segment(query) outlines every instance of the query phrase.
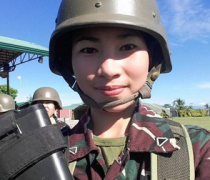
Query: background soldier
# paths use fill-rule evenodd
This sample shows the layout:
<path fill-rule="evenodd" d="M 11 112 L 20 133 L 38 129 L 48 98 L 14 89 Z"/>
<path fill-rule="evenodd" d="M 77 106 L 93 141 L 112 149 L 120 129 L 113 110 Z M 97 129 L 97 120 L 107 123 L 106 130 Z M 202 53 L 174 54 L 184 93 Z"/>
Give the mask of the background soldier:
<path fill-rule="evenodd" d="M 52 124 L 58 124 L 61 130 L 64 135 L 67 133 L 70 128 L 67 124 L 59 120 L 58 120 L 57 116 L 58 110 L 62 109 L 62 105 L 58 92 L 54 89 L 50 87 L 41 87 L 34 92 L 32 101 L 32 105 L 38 103 L 42 103 L 45 108 L 47 112 L 49 117 Z"/>
<path fill-rule="evenodd" d="M 6 112 L 13 110 L 15 110 L 15 103 L 12 97 L 6 94 L 0 94 L 0 115 Z"/>

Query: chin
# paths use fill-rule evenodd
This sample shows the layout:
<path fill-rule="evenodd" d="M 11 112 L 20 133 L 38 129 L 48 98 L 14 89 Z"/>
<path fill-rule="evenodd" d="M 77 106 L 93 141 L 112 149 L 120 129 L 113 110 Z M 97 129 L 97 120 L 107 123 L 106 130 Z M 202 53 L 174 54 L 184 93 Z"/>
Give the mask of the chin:
<path fill-rule="evenodd" d="M 119 105 L 109 108 L 106 109 L 107 112 L 116 113 L 118 113 L 126 110 L 131 108 L 132 105 L 134 105 L 135 101 L 132 101 L 128 102 L 124 104 Z"/>

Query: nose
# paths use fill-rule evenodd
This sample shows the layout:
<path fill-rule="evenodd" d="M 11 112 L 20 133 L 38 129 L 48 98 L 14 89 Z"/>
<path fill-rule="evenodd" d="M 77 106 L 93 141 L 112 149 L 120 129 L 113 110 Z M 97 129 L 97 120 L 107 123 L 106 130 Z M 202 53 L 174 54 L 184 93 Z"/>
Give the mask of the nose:
<path fill-rule="evenodd" d="M 110 80 L 118 77 L 121 75 L 121 71 L 122 71 L 120 64 L 120 60 L 118 60 L 113 58 L 107 57 L 109 58 L 103 58 L 103 59 L 100 64 L 98 68 L 98 72 L 97 72 L 100 77 L 104 77 Z"/>

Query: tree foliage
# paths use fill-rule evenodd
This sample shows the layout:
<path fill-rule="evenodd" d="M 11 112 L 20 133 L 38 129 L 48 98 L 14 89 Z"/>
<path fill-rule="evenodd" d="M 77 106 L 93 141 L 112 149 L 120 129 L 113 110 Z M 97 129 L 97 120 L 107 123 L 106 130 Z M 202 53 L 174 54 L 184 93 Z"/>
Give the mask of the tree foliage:
<path fill-rule="evenodd" d="M 17 96 L 18 90 L 11 87 L 9 87 L 9 94 L 14 100 Z M 0 94 L 7 94 L 7 85 L 6 84 L 4 85 L 0 85 Z"/>
<path fill-rule="evenodd" d="M 181 117 L 202 117 L 207 115 L 207 111 L 203 109 L 195 109 L 190 105 L 191 106 L 186 106 L 185 103 L 185 101 L 179 98 L 177 99 L 174 101 L 173 100 L 173 105 L 177 111 L 180 118 Z M 207 108 L 210 106 L 206 105 L 204 106 Z"/>
<path fill-rule="evenodd" d="M 162 111 L 160 115 L 161 116 L 164 118 L 170 118 L 170 116 L 164 111 L 166 110 L 162 110 Z"/>
<path fill-rule="evenodd" d="M 186 106 L 185 108 L 185 101 L 179 98 L 173 101 L 173 105 L 176 109 L 177 111 L 184 110 L 185 110 Z"/>

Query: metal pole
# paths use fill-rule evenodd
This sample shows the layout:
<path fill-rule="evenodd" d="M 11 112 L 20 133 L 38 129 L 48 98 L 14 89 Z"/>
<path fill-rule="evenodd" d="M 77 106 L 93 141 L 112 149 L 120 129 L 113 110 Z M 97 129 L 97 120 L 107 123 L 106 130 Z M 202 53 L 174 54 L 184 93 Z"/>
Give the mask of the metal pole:
<path fill-rule="evenodd" d="M 9 73 L 8 71 L 7 80 L 7 94 L 10 95 L 9 90 Z"/>

